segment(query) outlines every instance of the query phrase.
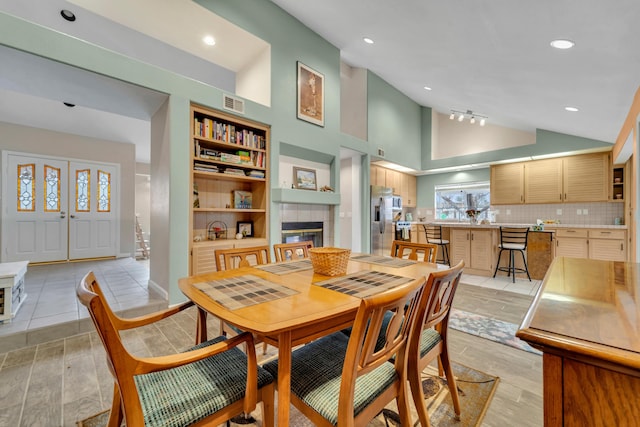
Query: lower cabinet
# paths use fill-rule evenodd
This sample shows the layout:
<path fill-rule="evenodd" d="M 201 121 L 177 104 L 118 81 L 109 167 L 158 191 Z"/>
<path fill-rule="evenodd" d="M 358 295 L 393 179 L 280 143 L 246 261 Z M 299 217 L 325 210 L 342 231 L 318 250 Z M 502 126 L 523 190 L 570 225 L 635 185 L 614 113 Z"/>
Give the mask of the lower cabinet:
<path fill-rule="evenodd" d="M 494 230 L 486 229 L 472 229 L 450 228 L 450 251 L 451 265 L 455 265 L 461 260 L 465 260 L 465 272 L 472 274 L 485 275 L 493 275 L 493 270 L 494 256 L 496 245 L 495 236 L 496 234 Z"/>
<path fill-rule="evenodd" d="M 627 260 L 626 242 L 626 230 L 596 229 L 558 229 L 556 233 L 556 256 L 614 261 L 621 261 L 623 262 Z"/>
<path fill-rule="evenodd" d="M 216 271 L 215 254 L 215 250 L 268 245 L 267 239 L 245 239 L 235 240 L 229 239 L 203 242 L 194 244 L 192 251 L 192 275 L 207 273 Z"/>

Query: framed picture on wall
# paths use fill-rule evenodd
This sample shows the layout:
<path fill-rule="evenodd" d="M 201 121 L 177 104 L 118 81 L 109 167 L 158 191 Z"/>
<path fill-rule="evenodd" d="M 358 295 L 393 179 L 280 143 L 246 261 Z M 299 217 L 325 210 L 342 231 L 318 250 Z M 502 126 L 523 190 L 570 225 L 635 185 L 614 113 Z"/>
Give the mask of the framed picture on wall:
<path fill-rule="evenodd" d="M 317 191 L 316 170 L 297 167 L 293 167 L 293 176 L 294 188 L 299 189 L 310 190 Z"/>
<path fill-rule="evenodd" d="M 297 118 L 301 119 L 320 126 L 324 126 L 324 75 L 297 61 Z"/>

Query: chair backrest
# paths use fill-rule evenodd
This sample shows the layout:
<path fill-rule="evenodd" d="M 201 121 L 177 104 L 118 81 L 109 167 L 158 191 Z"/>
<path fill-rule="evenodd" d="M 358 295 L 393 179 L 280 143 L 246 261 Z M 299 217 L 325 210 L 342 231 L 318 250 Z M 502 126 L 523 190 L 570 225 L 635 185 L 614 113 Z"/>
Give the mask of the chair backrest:
<path fill-rule="evenodd" d="M 522 246 L 522 249 L 526 249 L 528 237 L 529 228 L 527 227 L 520 228 L 508 227 L 500 227 L 500 232 L 501 246 L 507 245 L 511 245 Z"/>
<path fill-rule="evenodd" d="M 338 420 L 353 417 L 353 401 L 356 379 L 386 363 L 395 356 L 395 364 L 398 375 L 399 381 L 404 381 L 403 369 L 408 339 L 414 325 L 413 320 L 424 291 L 425 277 L 420 277 L 404 285 L 363 299 L 360 304 L 352 329 L 344 360 L 340 393 L 340 403 Z M 388 324 L 383 320 L 390 313 L 391 317 Z M 384 337 L 384 345 L 380 343 L 379 337 Z M 386 331 L 381 330 L 387 324 Z"/>
<path fill-rule="evenodd" d="M 313 241 L 301 241 L 303 242 L 298 242 L 275 244 L 273 245 L 276 261 L 277 262 L 307 258 L 309 258 L 309 254 L 308 250 L 314 247 Z"/>
<path fill-rule="evenodd" d="M 134 379 L 135 369 L 140 363 L 139 359 L 131 355 L 122 343 L 119 331 L 127 328 L 122 319 L 113 313 L 93 273 L 89 272 L 83 278 L 76 287 L 76 294 L 80 302 L 87 307 L 96 329 L 105 349 L 109 368 L 113 376 L 122 397 L 122 402 L 125 402 L 130 416 L 135 416 L 142 420 L 142 410 Z"/>
<path fill-rule="evenodd" d="M 425 231 L 427 242 L 442 240 L 442 228 L 440 225 L 430 224 L 425 224 L 427 225 L 423 225 Z"/>
<path fill-rule="evenodd" d="M 421 261 L 435 263 L 437 255 L 438 245 L 426 243 L 415 243 L 398 240 L 394 240 L 391 247 L 391 257 L 404 258 L 406 255 L 409 260 L 419 260 Z"/>
<path fill-rule="evenodd" d="M 241 248 L 225 249 L 219 249 L 214 251 L 217 271 L 228 270 L 253 265 L 259 265 L 271 263 L 270 251 L 270 247 L 265 245 L 266 246 L 257 246 Z"/>
<path fill-rule="evenodd" d="M 464 262 L 462 259 L 457 265 L 448 269 L 432 272 L 429 276 L 425 288 L 425 294 L 416 314 L 416 327 L 411 337 L 409 344 L 409 351 L 411 356 L 419 354 L 420 348 L 421 335 L 423 330 L 434 327 L 439 332 L 441 336 L 446 337 L 449 316 L 452 304 L 464 267 Z"/>

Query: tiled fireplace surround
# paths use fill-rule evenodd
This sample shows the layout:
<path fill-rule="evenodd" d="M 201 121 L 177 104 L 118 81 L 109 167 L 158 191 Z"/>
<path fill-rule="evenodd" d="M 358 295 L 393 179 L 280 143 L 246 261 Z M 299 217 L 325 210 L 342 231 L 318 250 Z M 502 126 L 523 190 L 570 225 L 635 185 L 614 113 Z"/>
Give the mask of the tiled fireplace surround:
<path fill-rule="evenodd" d="M 323 223 L 323 246 L 334 246 L 334 231 L 333 206 L 317 204 L 296 204 L 286 203 L 280 205 L 280 225 L 284 222 L 302 222 L 315 221 Z"/>

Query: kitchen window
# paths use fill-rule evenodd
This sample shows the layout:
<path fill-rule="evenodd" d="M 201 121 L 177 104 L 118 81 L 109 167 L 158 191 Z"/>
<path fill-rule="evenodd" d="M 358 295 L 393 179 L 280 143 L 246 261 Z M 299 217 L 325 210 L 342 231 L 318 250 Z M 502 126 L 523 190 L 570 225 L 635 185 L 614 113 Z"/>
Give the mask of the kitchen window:
<path fill-rule="evenodd" d="M 469 216 L 466 212 L 472 210 L 478 212 L 476 216 L 477 220 L 489 219 L 490 197 L 490 182 L 486 181 L 466 183 L 435 185 L 435 204 L 436 208 L 435 217 L 436 220 L 450 220 L 465 221 L 469 220 Z"/>

